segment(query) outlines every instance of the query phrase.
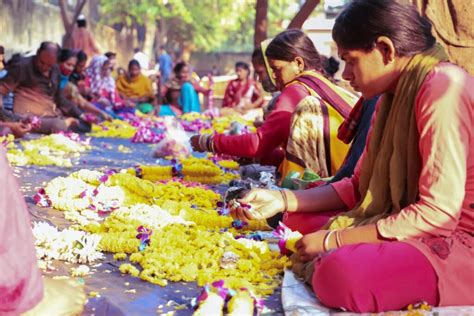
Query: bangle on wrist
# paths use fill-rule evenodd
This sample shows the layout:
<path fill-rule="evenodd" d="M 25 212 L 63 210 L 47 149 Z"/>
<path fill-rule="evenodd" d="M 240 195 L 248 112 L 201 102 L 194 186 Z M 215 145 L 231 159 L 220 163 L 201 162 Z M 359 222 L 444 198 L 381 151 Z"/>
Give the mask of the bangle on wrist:
<path fill-rule="evenodd" d="M 205 151 L 206 149 L 206 143 L 207 139 L 206 135 L 200 135 L 199 138 L 198 142 L 199 146 L 199 148 L 201 151 Z"/>
<path fill-rule="evenodd" d="M 336 245 L 338 249 L 339 248 L 343 246 L 342 234 L 342 230 L 337 230 L 335 234 L 336 241 Z"/>
<path fill-rule="evenodd" d="M 210 139 L 210 151 L 213 153 L 215 153 L 214 135 L 215 134 L 211 135 L 209 139 Z"/>
<path fill-rule="evenodd" d="M 206 148 L 208 152 L 213 152 L 212 149 L 212 139 L 211 135 L 208 135 L 206 141 Z"/>
<path fill-rule="evenodd" d="M 288 200 L 284 189 L 280 189 L 282 190 L 279 190 L 282 197 L 283 202 L 284 204 L 284 208 L 283 212 L 287 212 L 288 210 Z"/>
<path fill-rule="evenodd" d="M 324 252 L 326 252 L 330 250 L 329 247 L 329 241 L 332 234 L 336 232 L 334 230 L 330 230 L 328 231 L 327 231 L 324 237 L 323 242 L 323 248 Z"/>

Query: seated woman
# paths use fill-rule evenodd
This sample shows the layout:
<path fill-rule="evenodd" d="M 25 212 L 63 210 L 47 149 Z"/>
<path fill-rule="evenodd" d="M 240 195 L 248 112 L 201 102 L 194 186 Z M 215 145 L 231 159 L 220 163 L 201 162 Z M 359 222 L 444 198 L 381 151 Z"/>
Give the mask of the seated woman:
<path fill-rule="evenodd" d="M 168 104 L 163 104 L 159 106 L 159 116 L 175 116 L 180 117 L 183 113 L 181 106 L 179 102 L 180 96 L 181 86 L 176 79 L 172 79 L 167 85 L 167 91 L 165 96 L 165 100 Z"/>
<path fill-rule="evenodd" d="M 112 117 L 104 111 L 96 107 L 89 102 L 80 94 L 77 86 L 73 84 L 70 80 L 70 76 L 73 72 L 78 61 L 77 54 L 73 51 L 69 49 L 61 49 L 58 60 L 59 64 L 60 72 L 60 80 L 59 87 L 62 91 L 64 97 L 77 105 L 81 109 L 86 112 L 92 113 L 103 118 L 103 119 L 110 120 Z"/>
<path fill-rule="evenodd" d="M 401 4 L 395 0 L 355 0 L 348 5 L 336 19 L 333 34 L 340 56 L 346 62 L 343 77 L 366 98 L 381 94 L 366 148 L 353 176 L 330 185 L 303 191 L 287 191 L 253 190 L 240 201 L 254 206 L 252 210 L 234 209 L 232 215 L 242 219 L 269 217 L 281 211 L 301 215 L 300 220 L 289 225 L 306 235 L 296 243 L 297 254 L 302 262 L 309 262 L 308 277 L 319 300 L 326 306 L 356 312 L 381 312 L 400 309 L 423 300 L 433 306 L 474 305 L 472 263 L 474 259 L 474 134 L 474 78 L 459 67 L 448 62 L 448 57 L 432 35 L 431 24 L 411 6 Z M 330 219 L 328 212 L 341 213 Z"/>
<path fill-rule="evenodd" d="M 191 81 L 190 70 L 188 64 L 183 62 L 181 62 L 175 65 L 174 70 L 175 76 L 181 86 L 180 96 L 179 99 L 179 103 L 184 113 L 195 112 L 201 113 L 201 108 L 199 98 L 197 93 Z"/>
<path fill-rule="evenodd" d="M 131 60 L 128 65 L 128 73 L 119 76 L 116 83 L 118 91 L 122 98 L 127 102 L 134 105 L 137 109 L 146 114 L 153 111 L 153 94 L 152 83 L 150 79 L 141 73 L 140 63 L 136 60 Z"/>
<path fill-rule="evenodd" d="M 281 94 L 277 99 L 273 109 L 256 133 L 236 136 L 215 134 L 211 135 L 193 136 L 190 141 L 196 151 L 213 151 L 217 153 L 248 158 L 257 158 L 268 157 L 278 148 L 286 149 L 286 155 L 283 161 L 275 161 L 283 178 L 297 165 L 299 172 L 307 167 L 311 168 L 323 177 L 330 176 L 342 163 L 348 149 L 348 145 L 337 139 L 337 128 L 349 114 L 357 98 L 333 84 L 323 76 L 324 72 L 319 59 L 319 55 L 311 39 L 299 30 L 292 29 L 282 32 L 265 47 L 264 54 L 268 60 L 270 77 Z M 315 126 L 311 130 L 306 126 Z"/>
<path fill-rule="evenodd" d="M 261 108 L 264 102 L 263 95 L 260 90 L 260 89 L 250 77 L 250 68 L 248 64 L 244 62 L 237 62 L 235 65 L 235 69 L 238 78 L 229 82 L 225 92 L 221 110 L 221 114 L 225 115 L 227 113 L 232 114 L 236 112 L 240 114 L 245 114 L 255 109 Z"/>
<path fill-rule="evenodd" d="M 89 96 L 90 92 L 86 87 L 85 83 L 86 79 L 86 73 L 88 56 L 81 50 L 77 50 L 77 61 L 73 71 L 69 77 L 69 81 L 78 87 L 79 92 L 86 100 Z"/>
<path fill-rule="evenodd" d="M 90 90 L 91 103 L 103 110 L 114 117 L 118 114 L 124 112 L 134 112 L 134 107 L 127 107 L 124 101 L 120 97 L 116 88 L 115 81 L 111 75 L 112 69 L 106 56 L 98 55 L 93 57 L 92 61 L 86 71 L 86 82 L 85 84 L 86 88 Z"/>

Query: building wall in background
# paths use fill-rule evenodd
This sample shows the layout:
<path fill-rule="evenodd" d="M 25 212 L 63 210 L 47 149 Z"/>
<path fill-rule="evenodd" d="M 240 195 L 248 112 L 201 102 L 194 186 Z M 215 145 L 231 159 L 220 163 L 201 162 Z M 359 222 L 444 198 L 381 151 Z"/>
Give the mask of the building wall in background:
<path fill-rule="evenodd" d="M 64 28 L 58 6 L 48 3 L 29 0 L 0 0 L 0 45 L 4 46 L 6 54 L 7 60 L 12 54 L 17 53 L 35 52 L 41 42 L 46 41 L 52 41 L 61 44 L 64 33 Z M 92 31 L 101 52 L 113 51 L 118 53 L 118 64 L 125 67 L 133 54 L 134 42 L 135 37 L 133 33 L 128 33 L 124 30 L 120 33 L 107 26 L 95 24 L 89 21 L 88 26 Z M 86 5 L 84 14 L 88 16 L 88 8 Z"/>

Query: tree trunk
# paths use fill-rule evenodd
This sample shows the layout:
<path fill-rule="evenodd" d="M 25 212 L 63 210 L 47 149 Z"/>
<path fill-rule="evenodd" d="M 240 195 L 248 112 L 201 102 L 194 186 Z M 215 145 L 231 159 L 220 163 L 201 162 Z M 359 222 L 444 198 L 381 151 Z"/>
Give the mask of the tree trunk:
<path fill-rule="evenodd" d="M 306 1 L 300 9 L 299 11 L 291 21 L 288 26 L 288 29 L 297 28 L 297 29 L 301 29 L 304 23 L 311 14 L 312 12 L 317 6 L 320 2 L 320 0 L 306 0 Z"/>
<path fill-rule="evenodd" d="M 268 19 L 267 21 L 268 5 L 268 0 L 257 0 L 256 5 L 256 16 L 255 20 L 254 41 L 254 47 L 258 47 L 262 41 L 264 41 L 267 37 Z"/>
<path fill-rule="evenodd" d="M 59 3 L 60 11 L 63 23 L 65 30 L 65 34 L 63 38 L 63 46 L 68 49 L 71 45 L 70 41 L 72 32 L 74 28 L 74 24 L 81 12 L 85 5 L 88 0 L 77 0 L 76 6 L 74 12 L 72 20 L 69 20 L 67 9 L 67 5 L 65 0 L 59 0 L 58 3 Z"/>

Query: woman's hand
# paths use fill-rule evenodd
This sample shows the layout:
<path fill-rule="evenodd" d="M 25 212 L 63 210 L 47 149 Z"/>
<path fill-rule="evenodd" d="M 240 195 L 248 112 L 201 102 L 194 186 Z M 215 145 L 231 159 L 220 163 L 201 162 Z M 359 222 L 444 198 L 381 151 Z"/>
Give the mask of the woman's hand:
<path fill-rule="evenodd" d="M 299 255 L 301 262 L 305 262 L 313 260 L 317 255 L 324 252 L 323 245 L 324 240 L 325 236 L 328 231 L 326 230 L 322 230 L 306 235 L 301 238 L 301 239 L 297 241 L 295 245 L 297 250 L 297 254 Z"/>
<path fill-rule="evenodd" d="M 112 121 L 113 119 L 113 117 L 106 112 L 105 111 L 101 111 L 100 114 L 104 120 L 108 121 Z"/>
<path fill-rule="evenodd" d="M 10 123 L 8 126 L 12 132 L 15 137 L 16 138 L 20 138 L 24 136 L 27 133 L 31 131 L 31 124 L 27 123 L 19 122 L 12 122 L 14 123 Z"/>
<path fill-rule="evenodd" d="M 206 152 L 211 150 L 205 147 L 208 141 L 208 137 L 212 137 L 209 135 L 193 135 L 190 139 L 190 143 L 192 147 L 193 151 L 202 152 Z"/>
<path fill-rule="evenodd" d="M 203 152 L 200 147 L 199 145 L 199 141 L 200 135 L 193 135 L 190 139 L 190 143 L 193 150 L 193 151 L 202 152 Z"/>
<path fill-rule="evenodd" d="M 237 201 L 243 204 L 250 204 L 252 208 L 238 207 L 231 207 L 231 217 L 238 219 L 248 221 L 252 219 L 264 219 L 269 218 L 281 212 L 285 211 L 285 204 L 281 192 L 277 190 L 257 189 L 252 189 L 242 198 Z"/>

